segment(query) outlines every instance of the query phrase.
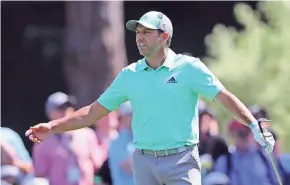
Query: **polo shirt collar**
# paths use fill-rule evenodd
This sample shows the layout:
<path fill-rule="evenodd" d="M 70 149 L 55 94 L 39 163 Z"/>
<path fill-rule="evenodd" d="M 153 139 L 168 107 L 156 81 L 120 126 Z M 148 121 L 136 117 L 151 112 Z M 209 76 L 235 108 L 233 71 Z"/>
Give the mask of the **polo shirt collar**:
<path fill-rule="evenodd" d="M 167 56 L 163 64 L 161 65 L 167 67 L 170 69 L 174 67 L 174 60 L 176 56 L 176 53 L 169 48 L 168 47 Z M 146 62 L 145 56 L 141 61 L 139 67 L 140 70 L 144 70 L 149 67 L 147 63 Z"/>

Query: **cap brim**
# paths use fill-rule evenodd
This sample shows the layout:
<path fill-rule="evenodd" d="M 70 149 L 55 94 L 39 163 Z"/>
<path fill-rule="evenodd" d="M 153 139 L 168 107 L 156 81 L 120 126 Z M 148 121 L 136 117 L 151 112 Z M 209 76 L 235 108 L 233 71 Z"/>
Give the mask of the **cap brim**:
<path fill-rule="evenodd" d="M 140 24 L 145 27 L 151 29 L 160 29 L 152 25 L 142 21 L 132 20 L 131 20 L 126 23 L 126 27 L 127 29 L 132 31 L 136 31 L 137 25 Z"/>

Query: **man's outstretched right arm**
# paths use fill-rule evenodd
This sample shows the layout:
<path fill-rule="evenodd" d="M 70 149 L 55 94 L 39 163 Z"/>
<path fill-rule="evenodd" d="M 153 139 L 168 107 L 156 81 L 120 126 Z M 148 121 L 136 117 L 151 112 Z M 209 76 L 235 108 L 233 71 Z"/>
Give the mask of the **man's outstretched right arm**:
<path fill-rule="evenodd" d="M 124 91 L 124 86 L 126 86 L 127 80 L 124 76 L 125 71 L 121 71 L 117 76 L 112 83 L 107 89 L 95 102 L 76 111 L 72 114 L 60 119 L 51 121 L 47 123 L 41 123 L 34 126 L 27 130 L 25 134 L 32 142 L 40 143 L 55 133 L 60 133 L 68 131 L 75 130 L 92 125 L 94 123 L 106 115 L 110 112 L 116 110 L 120 104 L 128 100 L 127 94 L 125 90 Z"/>
<path fill-rule="evenodd" d="M 96 101 L 95 102 L 76 111 L 72 114 L 63 118 L 56 120 L 50 121 L 49 123 L 54 134 L 55 133 L 61 133 L 67 131 L 74 130 L 89 126 L 91 125 L 109 113 L 110 111 L 105 108 L 100 104 Z"/>

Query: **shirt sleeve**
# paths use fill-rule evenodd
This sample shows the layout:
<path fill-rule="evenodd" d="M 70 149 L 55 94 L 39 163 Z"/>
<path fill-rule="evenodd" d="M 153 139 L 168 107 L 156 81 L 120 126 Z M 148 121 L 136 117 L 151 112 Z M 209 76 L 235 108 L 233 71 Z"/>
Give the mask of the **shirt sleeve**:
<path fill-rule="evenodd" d="M 102 106 L 111 111 L 112 111 L 116 110 L 119 106 L 119 105 L 128 100 L 125 90 L 125 86 L 126 82 L 125 77 L 126 73 L 124 69 L 116 76 L 116 77 L 112 83 L 107 89 L 97 100 L 97 102 L 101 104 Z"/>
<path fill-rule="evenodd" d="M 190 63 L 190 72 L 189 77 L 191 84 L 191 88 L 194 92 L 203 96 L 211 100 L 214 100 L 216 96 L 220 91 L 224 89 L 224 87 L 221 82 L 217 79 L 215 75 L 208 69 L 206 65 L 197 58 L 198 59 L 196 59 Z"/>

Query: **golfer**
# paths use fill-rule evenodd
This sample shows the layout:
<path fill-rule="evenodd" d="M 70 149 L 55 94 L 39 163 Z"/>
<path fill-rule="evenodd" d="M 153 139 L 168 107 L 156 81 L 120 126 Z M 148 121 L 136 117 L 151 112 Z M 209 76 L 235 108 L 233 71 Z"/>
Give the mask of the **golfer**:
<path fill-rule="evenodd" d="M 169 48 L 173 34 L 173 27 L 169 18 L 161 12 L 152 11 L 145 14 L 138 20 L 132 20 L 126 23 L 127 30 L 136 31 L 136 43 L 140 53 L 144 58 L 123 68 L 105 92 L 93 103 L 78 110 L 71 115 L 64 118 L 36 125 L 27 130 L 26 135 L 34 142 L 40 143 L 53 134 L 78 129 L 89 126 L 110 112 L 118 108 L 124 101 L 130 101 L 133 111 L 132 127 L 134 138 L 135 152 L 133 156 L 133 172 L 136 185 L 201 185 L 200 163 L 198 154 L 199 130 L 197 104 L 200 95 L 214 101 L 218 101 L 239 120 L 251 129 L 257 142 L 268 152 L 272 152 L 275 141 L 271 134 L 265 141 L 259 129 L 258 123 L 243 103 L 226 89 L 222 84 L 198 58 L 177 54 Z"/>

